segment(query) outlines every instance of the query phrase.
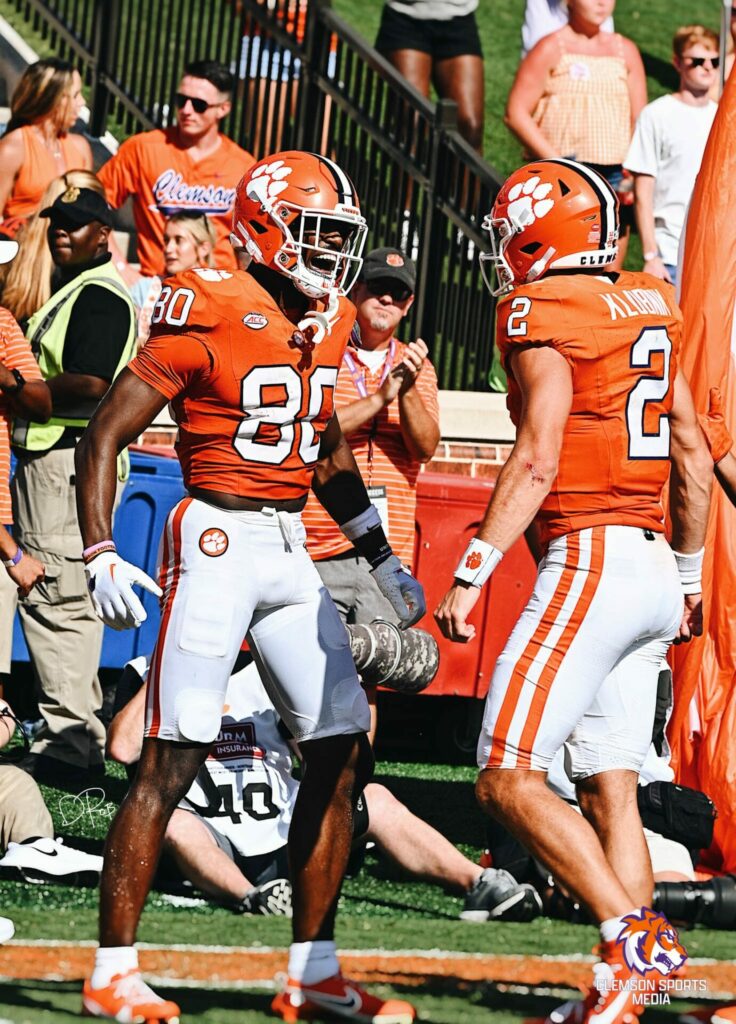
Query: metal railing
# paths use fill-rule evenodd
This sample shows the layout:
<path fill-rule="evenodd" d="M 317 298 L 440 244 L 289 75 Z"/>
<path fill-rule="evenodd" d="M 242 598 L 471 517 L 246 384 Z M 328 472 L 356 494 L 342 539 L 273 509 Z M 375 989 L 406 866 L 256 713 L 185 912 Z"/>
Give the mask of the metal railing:
<path fill-rule="evenodd" d="M 46 37 L 54 51 L 78 64 L 91 91 L 92 131 L 98 135 L 107 127 L 119 135 L 166 125 L 171 120 L 172 100 L 184 63 L 204 56 L 225 62 L 236 74 L 231 110 L 222 129 L 257 158 L 280 149 L 308 149 L 332 156 L 353 177 L 371 231 L 369 245 L 398 245 L 417 260 L 419 275 L 416 300 L 400 331 L 404 338 L 421 335 L 429 346 L 442 388 L 485 390 L 493 347 L 493 301 L 483 284 L 476 253 L 487 244 L 479 230 L 482 217 L 491 207 L 501 179 L 459 136 L 455 103 L 427 101 L 330 8 L 327 0 L 165 0 L 11 0 Z"/>

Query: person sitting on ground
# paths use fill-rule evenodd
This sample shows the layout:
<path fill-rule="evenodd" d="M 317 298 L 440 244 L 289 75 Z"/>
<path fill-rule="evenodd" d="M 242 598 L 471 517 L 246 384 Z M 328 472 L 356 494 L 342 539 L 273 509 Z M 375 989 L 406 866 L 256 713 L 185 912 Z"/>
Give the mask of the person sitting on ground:
<path fill-rule="evenodd" d="M 227 692 L 220 734 L 189 792 L 170 818 L 164 844 L 184 877 L 208 896 L 239 913 L 289 914 L 292 902 L 285 845 L 299 784 L 292 774 L 292 749 L 299 754 L 295 744 L 287 738 L 277 713 L 267 695 L 250 653 L 243 651 L 236 662 Z M 465 857 L 447 839 L 401 804 L 385 787 L 371 782 L 361 796 L 355 821 L 354 845 L 373 841 L 382 853 L 413 877 L 437 884 L 465 897 L 461 918 L 475 922 L 523 912 L 527 900 L 537 901 L 529 887 L 517 885 L 506 872 L 482 868 Z M 138 760 L 142 744 L 145 706 L 146 658 L 140 657 L 127 664 L 118 686 L 115 715 L 108 731 L 107 755 L 131 767 Z"/>
<path fill-rule="evenodd" d="M 2 303 L 11 313 L 22 329 L 26 329 L 31 316 L 51 298 L 55 268 L 47 240 L 48 219 L 40 216 L 41 211 L 51 206 L 57 198 L 71 188 L 88 188 L 104 196 L 104 190 L 99 180 L 93 172 L 88 170 L 72 170 L 52 180 L 44 190 L 39 209 L 28 218 L 18 231 L 16 238 L 19 248 L 17 255 L 2 276 Z"/>
<path fill-rule="evenodd" d="M 91 169 L 93 165 L 91 148 L 84 136 L 70 132 L 84 103 L 81 76 L 67 61 L 47 57 L 27 66 L 11 98 L 11 118 L 0 142 L 0 206 L 3 234 L 14 236 L 23 222 L 41 208 L 44 190 L 53 179 L 73 168 Z"/>
<path fill-rule="evenodd" d="M 37 783 L 29 774 L 10 761 L 5 750 L 13 737 L 18 723 L 8 703 L 0 699 L 0 852 L 5 854 L 0 858 L 0 880 L 41 881 L 96 885 L 102 868 L 102 858 L 71 847 L 55 838 L 52 819 Z M 2 923 L 0 918 L 0 938 L 1 942 Z"/>
<path fill-rule="evenodd" d="M 168 218 L 165 225 L 163 250 L 165 277 L 198 267 L 214 267 L 213 255 L 216 244 L 216 236 L 212 222 L 205 214 L 194 211 L 181 211 Z M 138 317 L 138 347 L 142 347 L 149 338 L 152 312 L 161 292 L 162 276 L 141 277 L 131 289 L 131 293 Z"/>

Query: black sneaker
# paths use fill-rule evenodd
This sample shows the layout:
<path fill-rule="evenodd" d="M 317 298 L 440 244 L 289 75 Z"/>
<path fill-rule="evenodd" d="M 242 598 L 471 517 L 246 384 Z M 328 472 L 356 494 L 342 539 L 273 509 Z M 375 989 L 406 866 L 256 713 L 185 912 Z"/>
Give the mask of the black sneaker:
<path fill-rule="evenodd" d="M 528 884 L 519 884 L 510 873 L 502 869 L 486 868 L 466 895 L 463 909 L 459 916 L 463 921 L 482 922 L 492 919 L 501 919 L 515 921 L 530 921 L 542 912 L 541 900 L 534 887 Z"/>
<path fill-rule="evenodd" d="M 239 904 L 234 908 L 236 913 L 243 913 L 292 917 L 291 886 L 289 879 L 279 878 L 250 890 Z"/>

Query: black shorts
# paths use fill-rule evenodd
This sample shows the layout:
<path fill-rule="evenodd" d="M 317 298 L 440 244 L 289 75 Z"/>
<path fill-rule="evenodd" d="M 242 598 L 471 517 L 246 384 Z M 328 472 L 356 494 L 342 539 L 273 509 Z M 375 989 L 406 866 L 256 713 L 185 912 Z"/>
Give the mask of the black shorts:
<path fill-rule="evenodd" d="M 436 62 L 466 55 L 482 57 L 482 50 L 476 21 L 474 13 L 445 20 L 426 20 L 414 18 L 396 11 L 384 4 L 381 22 L 375 45 L 376 49 L 385 56 L 396 50 L 412 50 L 428 53 Z"/>
<path fill-rule="evenodd" d="M 228 837 L 219 832 L 209 819 L 188 808 L 183 808 L 196 815 L 209 830 L 218 846 L 236 865 L 250 882 L 255 886 L 260 886 L 276 879 L 289 877 L 287 846 L 285 845 L 273 851 L 260 855 L 247 857 L 241 854 Z M 354 814 L 353 843 L 358 846 L 368 830 L 369 820 L 366 802 L 362 793 L 358 800 Z"/>

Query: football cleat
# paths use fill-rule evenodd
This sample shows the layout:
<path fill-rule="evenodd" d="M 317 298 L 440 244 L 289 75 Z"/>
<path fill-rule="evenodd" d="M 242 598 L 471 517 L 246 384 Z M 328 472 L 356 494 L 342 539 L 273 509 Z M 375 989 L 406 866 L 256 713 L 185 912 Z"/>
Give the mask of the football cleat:
<path fill-rule="evenodd" d="M 518 883 L 508 871 L 489 867 L 484 870 L 466 895 L 463 909 L 459 915 L 462 920 L 474 922 L 484 922 L 490 919 L 501 919 L 516 921 L 531 921 L 542 912 L 541 898 L 532 885 Z"/>
<path fill-rule="evenodd" d="M 121 1024 L 179 1024 L 180 1010 L 177 1004 L 160 998 L 144 981 L 139 970 L 135 968 L 123 974 L 113 976 L 109 985 L 101 988 L 92 988 L 90 981 L 85 981 L 83 989 L 82 1015 L 117 1021 Z"/>
<path fill-rule="evenodd" d="M 236 913 L 270 915 L 292 917 L 292 904 L 291 900 L 292 892 L 290 880 L 283 878 L 279 878 L 251 889 L 234 909 Z"/>
<path fill-rule="evenodd" d="M 635 1024 L 645 1007 L 635 1001 L 637 990 L 623 987 L 628 980 L 642 977 L 629 968 L 625 962 L 618 943 L 601 943 L 598 949 L 602 960 L 593 966 L 594 978 L 592 986 L 584 1000 L 570 1001 L 553 1010 L 546 1019 L 545 1024 Z"/>
<path fill-rule="evenodd" d="M 354 1021 L 363 1024 L 412 1024 L 416 1016 L 414 1008 L 407 1002 L 391 999 L 385 1001 L 366 992 L 357 984 L 338 975 L 308 986 L 288 978 L 284 990 L 273 999 L 271 1009 L 289 1024 L 302 1020 L 321 1019 L 337 1019 Z"/>
<path fill-rule="evenodd" d="M 59 880 L 69 884 L 96 886 L 98 882 L 102 867 L 103 858 L 65 846 L 61 839 L 44 837 L 29 839 L 19 843 L 10 842 L 5 854 L 0 860 L 0 877 L 28 882 L 40 883 Z"/>
<path fill-rule="evenodd" d="M 15 930 L 13 922 L 9 919 L 4 917 L 0 917 L 0 944 L 12 939 Z"/>

